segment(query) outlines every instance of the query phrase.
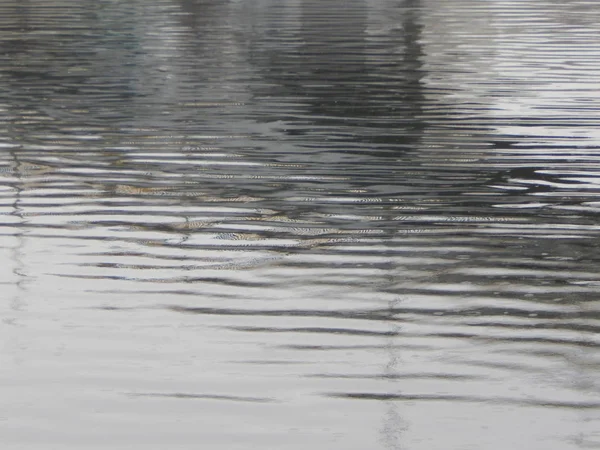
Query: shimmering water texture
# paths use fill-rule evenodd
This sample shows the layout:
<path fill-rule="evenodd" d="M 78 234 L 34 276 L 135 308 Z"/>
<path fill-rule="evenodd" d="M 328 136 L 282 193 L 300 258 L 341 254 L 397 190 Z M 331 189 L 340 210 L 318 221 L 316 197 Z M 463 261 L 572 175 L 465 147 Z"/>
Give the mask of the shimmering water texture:
<path fill-rule="evenodd" d="M 3 0 L 0 5 L 0 448 L 9 450 L 320 449 L 500 450 L 513 449 L 566 450 L 600 448 L 600 39 L 600 9 L 596 0 L 249 0 Z"/>

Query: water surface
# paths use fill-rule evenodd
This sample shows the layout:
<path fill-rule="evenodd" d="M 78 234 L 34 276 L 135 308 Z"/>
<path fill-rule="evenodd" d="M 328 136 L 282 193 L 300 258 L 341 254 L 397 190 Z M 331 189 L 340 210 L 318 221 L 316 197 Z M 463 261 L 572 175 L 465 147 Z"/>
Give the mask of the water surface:
<path fill-rule="evenodd" d="M 0 441 L 6 449 L 306 449 L 600 449 L 600 303 L 599 299 L 600 211 L 600 11 L 592 1 L 268 0 L 39 1 L 3 1 L 0 12 Z"/>

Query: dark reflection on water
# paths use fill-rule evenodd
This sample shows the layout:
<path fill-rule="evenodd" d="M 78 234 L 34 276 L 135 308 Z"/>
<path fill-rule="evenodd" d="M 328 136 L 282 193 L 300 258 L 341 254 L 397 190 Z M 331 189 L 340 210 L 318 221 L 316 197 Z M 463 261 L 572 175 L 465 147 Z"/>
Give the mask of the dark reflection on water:
<path fill-rule="evenodd" d="M 352 449 L 521 448 L 572 449 L 600 447 L 599 321 L 600 99 L 598 92 L 600 11 L 592 1 L 349 0 L 225 1 L 218 0 L 82 1 L 4 1 L 0 7 L 0 277 L 2 351 L 0 429 L 6 448 L 193 448 L 337 448 Z"/>

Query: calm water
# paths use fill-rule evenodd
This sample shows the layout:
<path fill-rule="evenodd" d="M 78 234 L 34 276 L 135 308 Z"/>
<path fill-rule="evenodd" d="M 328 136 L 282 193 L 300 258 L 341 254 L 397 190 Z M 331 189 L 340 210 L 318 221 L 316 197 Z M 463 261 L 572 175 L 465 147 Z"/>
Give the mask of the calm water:
<path fill-rule="evenodd" d="M 3 0 L 0 6 L 0 441 L 4 450 L 256 449 L 561 450 L 600 448 L 600 10 L 596 0 L 127 0 Z"/>

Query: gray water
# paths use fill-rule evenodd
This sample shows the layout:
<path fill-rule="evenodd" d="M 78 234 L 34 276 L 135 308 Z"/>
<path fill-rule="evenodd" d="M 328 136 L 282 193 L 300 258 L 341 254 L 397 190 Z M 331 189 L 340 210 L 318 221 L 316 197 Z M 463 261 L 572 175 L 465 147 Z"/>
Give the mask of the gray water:
<path fill-rule="evenodd" d="M 0 448 L 9 450 L 346 449 L 528 449 L 561 450 L 600 448 L 600 220 L 600 8 L 595 0 L 76 0 L 3 0 L 0 9 Z"/>

